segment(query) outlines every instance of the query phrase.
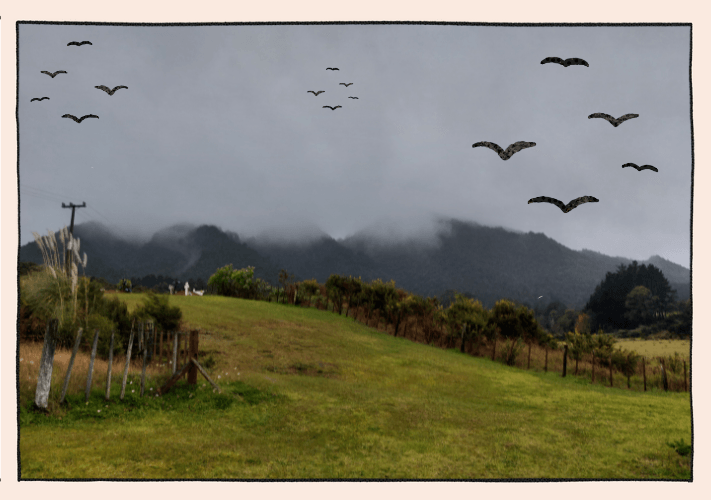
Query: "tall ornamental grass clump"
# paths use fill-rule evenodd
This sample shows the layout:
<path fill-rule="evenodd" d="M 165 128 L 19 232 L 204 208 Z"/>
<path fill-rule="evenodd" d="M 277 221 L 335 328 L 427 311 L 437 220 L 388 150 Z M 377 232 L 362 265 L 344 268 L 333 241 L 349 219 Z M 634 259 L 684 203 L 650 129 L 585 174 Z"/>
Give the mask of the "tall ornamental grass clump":
<path fill-rule="evenodd" d="M 102 295 L 98 287 L 91 285 L 88 279 L 79 276 L 79 266 L 85 269 L 87 262 L 87 254 L 80 255 L 80 240 L 73 237 L 65 227 L 56 234 L 50 230 L 46 236 L 33 233 L 36 242 L 43 256 L 44 266 L 38 271 L 30 273 L 21 280 L 21 304 L 27 307 L 34 318 L 44 323 L 55 318 L 58 322 L 57 340 L 61 341 L 63 336 L 69 333 L 72 339 L 80 320 L 86 320 L 101 300 Z"/>

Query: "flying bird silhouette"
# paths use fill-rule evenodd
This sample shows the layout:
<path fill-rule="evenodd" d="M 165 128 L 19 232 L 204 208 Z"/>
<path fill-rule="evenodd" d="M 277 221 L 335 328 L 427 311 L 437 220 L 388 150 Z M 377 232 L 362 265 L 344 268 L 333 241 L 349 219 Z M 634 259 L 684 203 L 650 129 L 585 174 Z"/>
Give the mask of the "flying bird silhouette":
<path fill-rule="evenodd" d="M 589 68 L 589 64 L 585 60 L 578 58 L 569 58 L 565 60 L 558 57 L 548 57 L 543 59 L 540 64 L 552 63 L 556 63 L 560 64 L 565 67 L 572 65 L 583 65 Z"/>
<path fill-rule="evenodd" d="M 53 78 L 58 74 L 60 73 L 64 73 L 66 74 L 67 72 L 63 70 L 59 70 L 53 73 L 52 73 L 48 71 L 42 71 L 40 72 L 48 75 Z"/>
<path fill-rule="evenodd" d="M 326 92 L 321 90 L 319 91 L 307 91 L 307 93 L 312 93 L 316 96 L 317 96 L 321 93 L 322 93 Z"/>
<path fill-rule="evenodd" d="M 475 148 L 481 146 L 483 146 L 496 151 L 502 160 L 507 160 L 515 153 L 523 149 L 536 146 L 536 142 L 531 142 L 519 141 L 512 144 L 508 146 L 506 150 L 503 150 L 501 147 L 494 143 L 485 141 L 475 143 L 472 147 Z"/>
<path fill-rule="evenodd" d="M 339 83 L 339 85 L 343 85 L 347 87 L 353 84 L 354 83 L 347 83 L 349 84 L 343 83 Z"/>
<path fill-rule="evenodd" d="M 588 116 L 589 119 L 596 118 L 602 118 L 606 120 L 615 127 L 617 127 L 622 123 L 630 119 L 636 118 L 640 115 L 636 114 L 626 114 L 616 119 L 610 115 L 603 113 L 594 113 Z"/>
<path fill-rule="evenodd" d="M 330 67 L 325 69 L 329 70 L 339 70 L 339 68 L 332 68 L 331 69 Z"/>
<path fill-rule="evenodd" d="M 358 99 L 358 97 L 355 97 L 349 96 L 349 98 L 354 99 Z"/>
<path fill-rule="evenodd" d="M 556 199 L 543 196 L 533 198 L 528 201 L 528 204 L 533 203 L 537 203 L 544 202 L 551 203 L 555 205 L 561 209 L 564 213 L 568 213 L 575 208 L 580 205 L 587 202 L 600 202 L 597 198 L 590 196 L 585 196 L 577 198 L 565 205 L 560 201 Z"/>
<path fill-rule="evenodd" d="M 82 116 L 81 118 L 77 118 L 76 116 L 70 114 L 66 114 L 61 117 L 63 118 L 70 118 L 74 120 L 75 122 L 80 123 L 85 119 L 88 118 L 99 118 L 98 116 L 91 114 Z"/>
<path fill-rule="evenodd" d="M 653 172 L 658 172 L 658 170 L 655 166 L 647 165 L 639 166 L 633 163 L 629 163 L 622 165 L 622 168 L 628 167 L 632 167 L 636 169 L 637 171 L 641 171 L 645 169 L 649 169 L 655 171 Z"/>
<path fill-rule="evenodd" d="M 334 110 L 338 108 L 342 108 L 340 107 L 342 106 L 338 105 L 334 107 L 328 106 L 323 106 L 323 108 L 331 108 L 329 109 Z"/>
<path fill-rule="evenodd" d="M 94 45 L 89 41 L 85 41 L 79 42 L 74 41 L 70 42 L 66 45 L 69 46 L 74 45 L 79 46 L 87 44 L 90 45 Z"/>
<path fill-rule="evenodd" d="M 45 99 L 51 99 L 48 97 L 43 97 L 41 98 L 33 98 L 32 97 L 31 102 L 34 101 L 41 101 Z"/>
<path fill-rule="evenodd" d="M 128 87 L 123 85 L 117 86 L 112 89 L 108 88 L 109 87 L 102 85 L 98 85 L 100 86 L 95 86 L 95 88 L 102 90 L 109 94 L 111 96 L 119 89 L 128 89 Z"/>

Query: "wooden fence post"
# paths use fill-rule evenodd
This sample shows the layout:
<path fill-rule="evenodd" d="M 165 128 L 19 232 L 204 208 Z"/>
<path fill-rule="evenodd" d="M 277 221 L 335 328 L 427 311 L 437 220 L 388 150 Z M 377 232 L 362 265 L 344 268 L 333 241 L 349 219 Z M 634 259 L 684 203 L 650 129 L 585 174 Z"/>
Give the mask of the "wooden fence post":
<path fill-rule="evenodd" d="M 567 343 L 564 347 L 563 362 L 563 368 L 562 377 L 565 377 L 567 372 L 567 356 L 568 348 Z"/>
<path fill-rule="evenodd" d="M 177 354 L 178 350 L 179 332 L 173 332 L 173 346 L 172 367 L 172 371 L 173 375 L 176 373 L 177 369 Z"/>
<path fill-rule="evenodd" d="M 495 333 L 494 336 L 494 342 L 492 356 L 492 361 L 495 361 L 496 351 L 497 333 Z"/>
<path fill-rule="evenodd" d="M 60 404 L 64 402 L 65 397 L 71 373 L 77 352 L 78 352 L 79 347 L 83 331 L 83 329 L 79 328 L 75 343 L 70 360 L 65 378 L 61 395 L 60 400 Z"/>
<path fill-rule="evenodd" d="M 91 386 L 93 375 L 93 367 L 96 355 L 99 335 L 99 330 L 96 328 L 93 342 L 91 354 L 85 394 L 85 401 L 88 402 L 90 394 Z"/>
<path fill-rule="evenodd" d="M 684 383 L 684 392 L 688 392 L 687 383 L 687 376 L 686 363 L 684 359 L 683 361 L 683 365 Z"/>
<path fill-rule="evenodd" d="M 184 358 L 183 363 L 186 364 L 189 362 L 188 353 L 188 346 L 189 332 L 185 332 L 183 336 L 184 339 L 183 344 L 183 356 Z"/>
<path fill-rule="evenodd" d="M 630 369 L 630 354 L 628 354 L 627 357 L 627 361 L 625 371 L 626 369 L 627 375 L 627 381 L 628 389 L 631 389 L 631 382 L 630 380 L 631 376 L 631 372 L 634 371 Z"/>
<path fill-rule="evenodd" d="M 115 336 L 115 332 L 116 331 L 112 330 L 110 341 L 109 356 L 107 374 L 107 378 L 105 399 L 108 401 L 110 398 L 111 379 L 112 373 L 112 369 L 113 355 Z"/>
<path fill-rule="evenodd" d="M 143 397 L 144 393 L 145 383 L 145 379 L 147 360 L 148 355 L 149 351 L 149 340 L 151 336 L 150 326 L 147 325 L 145 334 L 143 354 L 142 370 L 140 388 L 140 396 Z"/>
<path fill-rule="evenodd" d="M 120 398 L 122 400 L 124 399 L 127 375 L 129 368 L 131 357 L 134 335 L 134 324 L 132 324 L 127 351 L 126 359 L 121 389 Z"/>
<path fill-rule="evenodd" d="M 645 393 L 647 389 L 646 378 L 646 371 L 645 358 L 643 355 L 642 358 L 643 376 L 644 389 Z"/>
<path fill-rule="evenodd" d="M 35 401 L 35 405 L 40 408 L 46 410 L 50 391 L 54 357 L 56 342 L 56 334 L 58 326 L 58 320 L 52 319 L 48 322 L 44 338 L 44 343 L 41 357 L 39 374 L 36 388 Z"/>
<path fill-rule="evenodd" d="M 609 360 L 609 369 L 610 383 L 610 387 L 613 387 L 613 368 L 612 359 L 610 355 Z"/>
<path fill-rule="evenodd" d="M 668 391 L 668 383 L 667 376 L 664 364 L 663 357 L 659 357 L 660 364 L 661 366 L 662 376 L 663 386 L 665 391 Z"/>
<path fill-rule="evenodd" d="M 189 359 L 197 361 L 198 357 L 199 330 L 193 330 L 190 332 L 189 353 Z M 188 373 L 188 378 L 187 383 L 190 385 L 197 385 L 197 366 L 195 363 L 191 363 L 191 367 Z"/>
<path fill-rule="evenodd" d="M 545 351 L 545 357 L 544 372 L 546 372 L 547 374 L 548 356 L 548 346 L 546 346 Z"/>

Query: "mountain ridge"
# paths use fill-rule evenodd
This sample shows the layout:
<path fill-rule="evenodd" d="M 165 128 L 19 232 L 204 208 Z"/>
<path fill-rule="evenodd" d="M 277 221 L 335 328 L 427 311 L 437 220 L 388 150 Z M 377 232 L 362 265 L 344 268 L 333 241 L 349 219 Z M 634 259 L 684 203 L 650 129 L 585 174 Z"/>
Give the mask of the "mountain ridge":
<path fill-rule="evenodd" d="M 398 287 L 423 296 L 441 296 L 453 290 L 472 295 L 488 307 L 504 297 L 532 306 L 543 295 L 543 303 L 558 300 L 579 310 L 608 272 L 614 273 L 620 265 L 630 265 L 634 259 L 608 256 L 592 250 L 572 250 L 541 233 L 512 231 L 454 219 L 440 221 L 436 237 L 427 244 L 417 241 L 390 243 L 363 233 L 337 240 L 324 233 L 307 242 L 259 238 L 242 238 L 235 232 L 225 231 L 213 225 L 174 225 L 157 232 L 146 243 L 132 243 L 113 235 L 105 226 L 95 222 L 75 225 L 75 236 L 81 238 L 81 251 L 89 254 L 86 274 L 117 282 L 120 278 L 160 275 L 181 279 L 207 279 L 220 267 L 231 264 L 236 268 L 255 266 L 255 276 L 277 285 L 279 269 L 286 269 L 299 280 L 314 278 L 322 284 L 332 274 L 350 275 L 368 281 L 379 278 L 385 281 L 394 280 Z M 639 261 L 659 268 L 677 293 L 678 301 L 690 297 L 690 270 L 653 254 L 647 261 Z M 42 263 L 41 254 L 32 241 L 20 248 L 20 260 Z"/>

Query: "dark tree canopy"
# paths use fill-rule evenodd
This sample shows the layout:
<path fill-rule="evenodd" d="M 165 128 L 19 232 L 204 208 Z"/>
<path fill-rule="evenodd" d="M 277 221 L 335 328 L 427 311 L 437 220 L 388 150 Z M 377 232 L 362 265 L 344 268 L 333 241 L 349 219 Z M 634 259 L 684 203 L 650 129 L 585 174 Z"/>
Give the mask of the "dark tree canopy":
<path fill-rule="evenodd" d="M 591 315 L 591 330 L 595 331 L 602 327 L 607 330 L 614 329 L 635 329 L 639 324 L 635 317 L 631 317 L 626 306 L 627 297 L 636 286 L 643 286 L 651 292 L 652 297 L 658 297 L 653 302 L 654 312 L 663 316 L 670 309 L 676 293 L 671 288 L 668 281 L 660 270 L 653 265 L 639 265 L 635 260 L 630 266 L 620 265 L 615 273 L 608 272 L 604 280 L 598 285 L 585 306 L 585 311 Z"/>

